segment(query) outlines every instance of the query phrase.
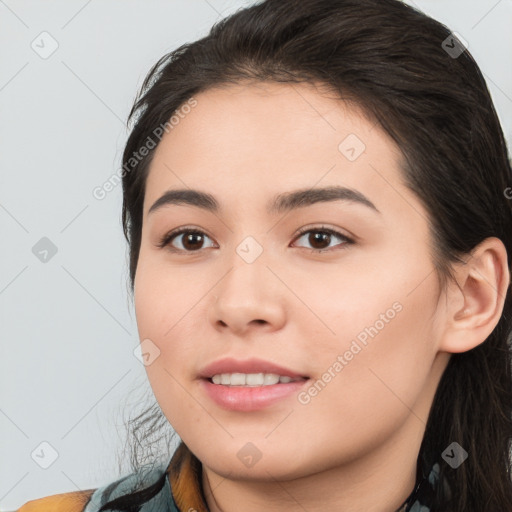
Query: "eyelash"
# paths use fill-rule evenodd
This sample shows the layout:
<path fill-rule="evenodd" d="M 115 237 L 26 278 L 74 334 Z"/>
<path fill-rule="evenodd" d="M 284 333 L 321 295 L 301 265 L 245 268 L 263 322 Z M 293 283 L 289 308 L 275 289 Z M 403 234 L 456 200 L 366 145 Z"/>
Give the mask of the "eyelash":
<path fill-rule="evenodd" d="M 310 228 L 303 228 L 297 235 L 294 240 L 300 239 L 305 234 L 311 232 L 318 232 L 328 234 L 340 238 L 344 242 L 339 249 L 340 250 L 347 248 L 347 246 L 354 244 L 354 240 L 334 230 L 324 226 L 319 227 Z M 185 233 L 191 233 L 209 236 L 202 231 L 195 228 L 187 227 L 183 228 L 179 228 L 164 235 L 160 240 L 157 245 L 159 248 L 163 248 L 169 245 L 173 238 Z M 191 254 L 197 253 L 201 250 L 189 251 L 177 248 L 171 247 L 168 249 L 172 252 L 183 252 Z M 331 251 L 334 249 L 333 248 L 321 249 L 317 249 L 303 248 L 313 253 L 319 253 Z"/>

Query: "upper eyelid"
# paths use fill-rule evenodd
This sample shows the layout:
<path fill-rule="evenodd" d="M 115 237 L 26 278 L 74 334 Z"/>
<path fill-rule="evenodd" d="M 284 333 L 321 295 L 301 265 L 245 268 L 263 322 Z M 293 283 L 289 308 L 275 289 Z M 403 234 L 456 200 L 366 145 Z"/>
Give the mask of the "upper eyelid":
<path fill-rule="evenodd" d="M 307 226 L 299 229 L 296 234 L 294 239 L 301 236 L 310 231 L 317 231 L 321 232 L 323 231 L 330 232 L 335 235 L 340 236 L 352 240 L 356 240 L 355 236 L 351 234 L 347 234 L 343 232 L 340 228 L 336 228 L 328 226 L 322 226 L 314 225 L 312 226 Z"/>

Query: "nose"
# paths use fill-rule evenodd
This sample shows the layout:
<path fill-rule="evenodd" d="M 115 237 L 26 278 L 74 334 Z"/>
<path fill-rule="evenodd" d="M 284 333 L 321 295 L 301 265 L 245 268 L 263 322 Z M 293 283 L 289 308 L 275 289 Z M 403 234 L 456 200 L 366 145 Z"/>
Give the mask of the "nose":
<path fill-rule="evenodd" d="M 209 312 L 209 319 L 216 330 L 225 331 L 229 330 L 238 335 L 243 335 L 256 328 L 271 331 L 281 328 L 285 320 L 284 291 L 285 287 L 270 269 L 264 264 L 248 264 L 243 262 L 234 266 L 224 277 L 215 288 Z"/>

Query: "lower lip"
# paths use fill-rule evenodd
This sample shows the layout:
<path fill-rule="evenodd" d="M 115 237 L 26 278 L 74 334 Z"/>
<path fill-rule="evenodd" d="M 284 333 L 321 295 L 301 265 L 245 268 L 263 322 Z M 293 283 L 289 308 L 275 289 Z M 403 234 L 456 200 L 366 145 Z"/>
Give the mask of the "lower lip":
<path fill-rule="evenodd" d="M 310 379 L 306 379 L 287 383 L 281 383 L 273 385 L 248 387 L 246 386 L 230 386 L 215 384 L 207 379 L 201 379 L 202 386 L 213 401 L 225 409 L 236 411 L 254 411 L 263 409 L 281 400 L 299 392 Z"/>

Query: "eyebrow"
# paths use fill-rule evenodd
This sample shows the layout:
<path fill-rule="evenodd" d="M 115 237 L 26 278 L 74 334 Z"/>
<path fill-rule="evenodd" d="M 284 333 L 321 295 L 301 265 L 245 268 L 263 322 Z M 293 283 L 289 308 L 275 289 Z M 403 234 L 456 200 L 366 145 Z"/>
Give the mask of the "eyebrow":
<path fill-rule="evenodd" d="M 309 206 L 317 203 L 337 201 L 349 202 L 363 205 L 381 214 L 377 207 L 365 196 L 360 192 L 354 189 L 340 186 L 330 186 L 325 188 L 302 189 L 279 194 L 270 201 L 267 206 L 267 211 L 271 214 L 278 214 Z M 170 189 L 163 194 L 148 210 L 148 215 L 153 212 L 167 205 L 188 205 L 200 208 L 213 213 L 220 213 L 221 209 L 220 205 L 213 195 L 202 191 L 191 189 Z"/>

